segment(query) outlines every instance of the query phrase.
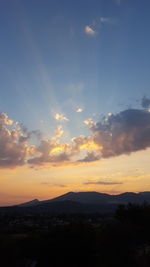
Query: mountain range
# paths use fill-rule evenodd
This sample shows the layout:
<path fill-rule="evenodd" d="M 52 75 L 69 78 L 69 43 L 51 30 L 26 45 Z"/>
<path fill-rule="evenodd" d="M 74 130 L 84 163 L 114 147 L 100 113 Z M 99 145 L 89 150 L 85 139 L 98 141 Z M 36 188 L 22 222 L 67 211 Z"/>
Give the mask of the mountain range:
<path fill-rule="evenodd" d="M 130 202 L 133 203 L 140 203 L 138 204 L 145 202 L 150 203 L 150 192 L 144 192 L 136 193 L 128 192 L 117 195 L 112 195 L 95 192 L 69 192 L 65 194 L 49 200 L 40 201 L 37 199 L 32 200 L 32 201 L 21 204 L 18 206 L 29 206 L 43 204 L 41 205 L 61 201 L 71 201 L 78 202 L 84 204 L 126 204 Z"/>
<path fill-rule="evenodd" d="M 37 199 L 32 200 L 28 202 L 22 203 L 14 206 L 4 207 L 0 207 L 0 211 L 19 212 L 23 212 L 41 213 L 45 212 L 52 213 L 91 213 L 95 212 L 102 213 L 107 213 L 115 211 L 118 205 L 123 204 L 133 203 L 138 204 L 146 203 L 150 204 L 150 192 L 142 192 L 138 193 L 128 192 L 117 195 L 112 195 L 95 192 L 68 192 L 68 193 L 52 199 L 41 201 Z"/>

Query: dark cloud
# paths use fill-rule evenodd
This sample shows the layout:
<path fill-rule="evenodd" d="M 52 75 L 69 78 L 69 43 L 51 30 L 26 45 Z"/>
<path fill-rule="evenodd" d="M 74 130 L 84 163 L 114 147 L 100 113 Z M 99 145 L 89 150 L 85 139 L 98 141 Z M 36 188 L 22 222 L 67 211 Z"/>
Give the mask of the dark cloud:
<path fill-rule="evenodd" d="M 150 99 L 145 96 L 142 98 L 141 104 L 143 108 L 149 108 L 150 106 Z"/>
<path fill-rule="evenodd" d="M 94 126 L 92 127 L 93 135 L 93 139 L 96 144 L 102 146 L 101 151 L 101 157 L 105 158 L 113 156 L 117 156 L 123 154 L 129 154 L 132 152 L 146 149 L 146 148 L 150 147 L 150 113 L 146 110 L 129 109 L 114 115 L 112 115 L 101 122 L 99 122 Z"/>
<path fill-rule="evenodd" d="M 29 159 L 28 162 L 29 164 L 38 165 L 42 165 L 46 163 L 50 163 L 51 165 L 56 166 L 59 164 L 61 165 L 63 163 L 68 162 L 70 161 L 68 156 L 64 151 L 63 153 L 51 155 L 50 155 L 46 157 L 43 153 L 41 156 L 32 158 L 33 159 Z"/>

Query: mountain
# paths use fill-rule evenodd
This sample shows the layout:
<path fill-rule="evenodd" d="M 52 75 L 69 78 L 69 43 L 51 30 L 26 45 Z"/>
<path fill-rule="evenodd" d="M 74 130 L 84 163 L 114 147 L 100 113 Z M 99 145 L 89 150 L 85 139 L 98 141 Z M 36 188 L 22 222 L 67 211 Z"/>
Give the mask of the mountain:
<path fill-rule="evenodd" d="M 16 206 L 21 207 L 26 207 L 38 205 L 40 202 L 38 199 L 33 199 L 35 200 L 32 200 L 28 202 L 22 203 Z"/>
<path fill-rule="evenodd" d="M 95 192 L 69 192 L 65 194 L 50 200 L 42 201 L 40 203 L 46 204 L 59 201 L 59 202 L 64 201 L 71 201 L 78 202 L 84 204 L 94 204 L 98 205 L 107 204 L 126 204 L 130 202 L 132 203 L 136 203 L 140 204 L 145 202 L 150 203 L 150 192 L 146 192 L 136 193 L 128 192 L 117 195 L 112 195 Z"/>
<path fill-rule="evenodd" d="M 28 213 L 71 213 L 107 213 L 114 212 L 119 204 L 126 204 L 130 203 L 141 204 L 145 202 L 150 204 L 150 192 L 146 192 L 136 193 L 128 192 L 117 195 L 112 195 L 95 192 L 68 192 L 68 193 L 52 199 L 41 201 L 37 199 L 17 205 L 13 206 L 5 207 L 0 207 L 0 212 L 17 212 L 25 214 Z"/>
<path fill-rule="evenodd" d="M 72 201 L 79 202 L 85 204 L 103 204 L 111 200 L 112 196 L 107 194 L 104 194 L 96 192 L 77 192 L 79 193 L 73 192 L 69 192 L 65 194 L 50 200 L 44 201 L 41 202 L 44 203 L 48 203 L 60 201 Z"/>

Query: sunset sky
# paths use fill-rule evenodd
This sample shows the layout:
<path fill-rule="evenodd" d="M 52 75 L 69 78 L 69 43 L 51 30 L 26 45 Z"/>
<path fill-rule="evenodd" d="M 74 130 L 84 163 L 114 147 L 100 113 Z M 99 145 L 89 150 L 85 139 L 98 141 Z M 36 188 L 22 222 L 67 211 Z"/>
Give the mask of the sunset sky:
<path fill-rule="evenodd" d="M 129 191 L 135 192 L 150 191 L 150 51 L 150 0 L 144 0 L 6 0 L 0 0 L 0 31 L 1 35 L 0 48 L 0 205 L 10 205 L 27 201 L 37 198 L 41 200 L 52 198 L 70 191 L 95 191 L 116 194 Z"/>

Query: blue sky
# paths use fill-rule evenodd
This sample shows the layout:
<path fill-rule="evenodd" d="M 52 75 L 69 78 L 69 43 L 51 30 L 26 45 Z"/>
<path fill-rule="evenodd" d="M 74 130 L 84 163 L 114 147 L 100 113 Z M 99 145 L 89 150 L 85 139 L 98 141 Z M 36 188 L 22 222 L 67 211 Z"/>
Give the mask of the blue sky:
<path fill-rule="evenodd" d="M 71 191 L 96 191 L 114 194 L 129 191 L 137 192 L 150 190 L 150 60 L 149 50 L 150 46 L 150 0 L 7 0 L 0 0 L 0 32 L 1 36 L 0 47 L 0 184 L 0 206 L 29 200 L 33 198 L 46 199 Z M 44 135 L 40 137 L 34 130 L 38 130 Z M 16 122 L 22 123 L 27 129 L 18 124 Z M 108 116 L 103 118 L 104 113 Z"/>
<path fill-rule="evenodd" d="M 104 114 L 110 112 L 117 112 L 130 106 L 135 107 L 139 104 L 140 99 L 145 95 L 149 96 L 150 70 L 149 52 L 150 42 L 149 28 L 150 24 L 149 12 L 150 4 L 148 0 L 123 0 L 119 1 L 115 0 L 81 1 L 43 1 L 39 0 L 11 1 L 1 1 L 0 15 L 1 21 L 1 39 L 0 48 L 1 60 L 0 69 L 1 87 L 0 110 L 8 113 L 10 117 L 25 124 L 30 129 L 39 129 L 46 133 L 52 132 L 56 123 L 53 119 L 53 113 L 58 112 L 65 114 L 70 119 L 69 123 L 65 123 L 63 127 L 69 127 L 70 136 L 85 133 L 85 126 L 82 127 L 82 121 L 94 114 Z M 95 34 L 91 35 L 85 32 L 86 25 L 90 27 L 94 30 Z M 85 110 L 82 114 L 76 114 L 74 109 L 81 107 Z"/>
<path fill-rule="evenodd" d="M 117 112 L 124 109 L 130 104 L 134 107 L 138 105 L 141 98 L 145 95 L 149 96 L 150 72 L 150 62 L 149 58 L 150 36 L 149 32 L 150 22 L 149 12 L 150 4 L 148 0 L 97 0 L 92 1 L 82 0 L 78 1 L 68 0 L 57 0 L 53 1 L 45 0 L 22 0 L 18 1 L 4 0 L 0 2 L 0 30 L 1 34 L 0 51 L 0 73 L 1 87 L 0 110 L 8 113 L 10 117 L 25 124 L 30 129 L 41 129 L 48 132 L 56 123 L 53 119 L 52 114 L 56 112 L 61 112 L 71 119 L 65 123 L 69 129 L 71 135 L 84 133 L 85 126 L 78 126 L 83 120 L 95 114 L 99 114 L 111 112 Z M 94 30 L 95 34 L 91 35 L 85 32 L 86 25 L 90 27 Z M 75 109 L 81 106 L 84 110 L 82 114 L 76 114 Z"/>

